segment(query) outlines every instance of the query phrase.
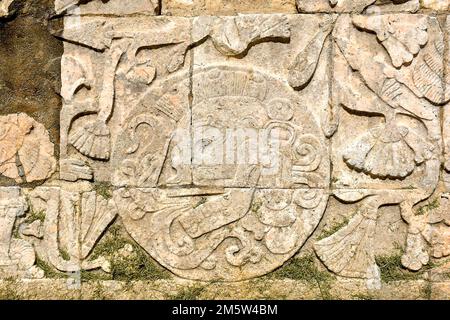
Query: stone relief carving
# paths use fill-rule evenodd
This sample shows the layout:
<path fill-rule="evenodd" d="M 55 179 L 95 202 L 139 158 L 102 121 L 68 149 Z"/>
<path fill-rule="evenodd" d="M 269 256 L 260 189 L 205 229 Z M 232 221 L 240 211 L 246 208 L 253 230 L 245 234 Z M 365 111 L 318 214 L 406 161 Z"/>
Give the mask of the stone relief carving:
<path fill-rule="evenodd" d="M 129 3 L 125 7 L 120 0 L 109 0 L 105 1 L 101 0 L 55 0 L 55 10 L 57 14 L 65 14 L 69 15 L 86 14 L 121 15 L 140 14 L 156 15 L 159 7 L 159 0 L 135 0 Z"/>
<path fill-rule="evenodd" d="M 56 171 L 56 161 L 54 157 L 54 145 L 50 141 L 49 135 L 44 126 L 40 124 L 24 113 L 0 116 L 0 174 L 13 179 L 18 183 L 30 182 L 47 179 Z"/>
<path fill-rule="evenodd" d="M 32 244 L 22 239 L 15 237 L 14 232 L 14 228 L 17 221 L 20 217 L 24 216 L 27 209 L 27 203 L 21 192 L 20 188 L 16 187 L 0 187 L 0 226 L 1 230 L 0 247 L 0 276 L 3 278 L 13 277 L 34 278 L 42 278 L 44 275 L 43 271 L 35 265 L 36 256 Z"/>
<path fill-rule="evenodd" d="M 194 18 L 129 16 L 135 11 L 156 12 L 157 2 L 141 1 L 127 11 L 114 0 L 102 5 L 96 1 L 56 1 L 57 14 L 66 13 L 63 29 L 56 35 L 64 41 L 64 55 L 61 60 L 62 98 L 59 182 L 30 189 L 0 188 L 0 209 L 3 213 L 4 236 L 0 242 L 0 273 L 41 278 L 44 272 L 35 266 L 36 256 L 61 272 L 101 269 L 109 273 L 110 265 L 105 257 L 90 258 L 94 247 L 109 226 L 118 216 L 132 239 L 159 263 L 180 277 L 198 280 L 240 281 L 270 273 L 296 254 L 316 230 L 324 214 L 330 196 L 358 208 L 344 227 L 312 244 L 317 256 L 330 271 L 342 277 L 367 279 L 371 288 L 378 288 L 381 280 L 374 249 L 376 225 L 384 206 L 398 206 L 407 228 L 402 265 L 417 272 L 431 260 L 450 256 L 448 184 L 443 190 L 439 178 L 450 174 L 448 129 L 450 92 L 448 36 L 450 20 L 422 14 L 391 13 L 418 10 L 419 1 L 298 1 L 299 10 L 344 13 L 320 15 L 255 14 L 224 17 L 207 16 Z M 0 173 L 20 183 L 47 180 L 56 170 L 53 146 L 44 127 L 24 114 L 0 116 Z M 88 188 L 94 180 L 111 184 L 112 198 L 108 199 Z M 418 214 L 417 208 L 438 193 L 439 210 Z M 43 213 L 40 219 L 26 219 L 37 212 Z M 73 186 L 84 186 L 75 192 Z"/>
<path fill-rule="evenodd" d="M 212 40 L 216 49 L 223 54 L 229 56 L 235 56 L 243 54 L 249 49 L 249 46 L 265 41 L 275 41 L 273 40 L 284 41 L 290 39 L 290 32 L 289 23 L 287 17 L 282 15 L 259 16 L 251 15 L 240 17 L 201 17 L 196 19 L 194 23 L 194 29 L 203 31 L 196 34 L 195 42 L 199 42 L 209 36 Z"/>
<path fill-rule="evenodd" d="M 431 220 L 416 214 L 413 207 L 433 194 L 437 188 L 440 172 L 441 137 L 440 128 L 440 107 L 435 104 L 445 103 L 443 91 L 431 95 L 418 88 L 434 88 L 437 79 L 445 82 L 442 76 L 428 72 L 418 80 L 417 70 L 426 60 L 431 61 L 430 51 L 436 54 L 432 57 L 438 62 L 433 67 L 443 69 L 444 57 L 436 53 L 436 45 L 442 44 L 443 30 L 436 18 L 425 16 L 353 16 L 341 15 L 332 35 L 336 46 L 334 64 L 334 103 L 341 106 L 340 126 L 334 144 L 341 151 L 334 155 L 336 189 L 333 195 L 345 202 L 360 202 L 359 209 L 346 226 L 327 238 L 318 241 L 315 245 L 316 251 L 326 266 L 339 275 L 376 280 L 379 276 L 372 247 L 375 227 L 378 216 L 378 209 L 383 205 L 400 205 L 403 220 L 409 224 L 405 253 L 402 258 L 402 264 L 412 270 L 418 270 L 429 262 L 427 241 L 431 241 L 428 232 Z M 340 138 L 340 131 L 344 132 L 354 117 L 372 117 L 377 120 L 363 123 L 364 130 L 350 145 L 346 138 Z M 407 41 L 401 38 L 409 32 L 416 34 Z M 396 21 L 403 18 L 403 22 L 400 27 Z M 401 31 L 403 36 L 394 36 Z M 372 36 L 368 32 L 377 34 Z"/>
<path fill-rule="evenodd" d="M 144 88 L 152 83 L 158 75 L 163 76 L 175 72 L 184 66 L 185 52 L 190 44 L 189 21 L 181 18 L 174 25 L 164 18 L 153 21 L 142 19 L 116 19 L 108 23 L 104 18 L 88 18 L 79 25 L 74 17 L 73 27 L 66 27 L 60 37 L 71 42 L 66 45 L 73 54 L 64 58 L 62 64 L 63 71 L 67 70 L 63 83 L 65 102 L 62 121 L 61 144 L 61 156 L 62 160 L 61 171 L 62 178 L 73 181 L 92 178 L 92 166 L 106 166 L 104 162 L 110 159 L 112 145 L 110 123 L 115 121 L 123 110 L 114 113 L 114 105 L 127 105 L 138 99 L 139 88 L 131 96 L 125 92 L 117 92 L 117 87 L 130 86 Z M 90 161 L 83 165 L 79 162 L 84 159 L 71 156 L 69 146 L 73 146 L 80 155 L 86 156 Z M 94 75 L 86 74 L 95 66 L 103 66 L 103 69 L 95 70 Z M 166 52 L 163 57 L 156 56 L 159 51 Z M 92 79 L 97 76 L 101 77 L 101 81 Z M 71 43 L 78 43 L 84 47 L 76 46 Z M 92 30 L 96 30 L 95 35 L 91 35 Z M 70 25 L 70 19 L 65 23 Z M 78 68 L 72 68 L 74 63 Z M 135 32 L 136 28 L 141 31 Z"/>
<path fill-rule="evenodd" d="M 114 202 L 99 195 L 94 191 L 80 193 L 65 191 L 58 187 L 39 187 L 28 192 L 27 196 L 30 206 L 34 212 L 40 212 L 45 217 L 24 224 L 20 231 L 25 236 L 32 242 L 40 258 L 58 270 L 65 272 L 73 272 L 101 268 L 107 273 L 110 269 L 109 262 L 103 257 L 99 257 L 94 260 L 89 260 L 89 254 L 105 230 L 117 215 L 117 210 Z"/>
<path fill-rule="evenodd" d="M 296 252 L 316 227 L 324 211 L 328 196 L 326 180 L 329 176 L 329 164 L 326 156 L 327 145 L 320 126 L 307 105 L 299 102 L 297 94 L 293 89 L 272 75 L 250 68 L 252 51 L 268 36 L 272 44 L 286 45 L 282 38 L 290 38 L 290 24 L 297 19 L 280 15 L 272 17 L 250 16 L 236 18 L 210 19 L 207 23 L 196 19 L 193 26 L 194 60 L 206 53 L 205 47 L 212 48 L 214 53 L 222 57 L 235 56 L 246 61 L 244 68 L 228 63 L 209 63 L 206 56 L 199 65 L 194 65 L 192 77 L 182 71 L 163 80 L 156 81 L 143 95 L 135 106 L 127 111 L 126 126 L 117 139 L 112 159 L 114 171 L 113 184 L 120 188 L 113 193 L 121 218 L 130 235 L 160 263 L 182 277 L 203 280 L 240 280 L 265 274 L 279 266 Z M 243 138 L 235 131 L 246 129 L 252 133 L 279 137 L 273 141 L 280 144 L 276 157 L 280 158 L 279 163 L 259 161 L 252 162 L 247 158 L 240 162 L 233 162 L 239 153 L 247 153 L 248 149 L 238 149 L 247 137 L 241 142 L 233 139 Z M 206 24 L 218 25 L 241 30 L 225 42 L 217 33 L 197 28 Z M 232 156 L 223 150 L 227 143 Z M 233 158 L 228 164 L 225 159 Z M 249 25 L 249 21 L 259 23 Z"/>
<path fill-rule="evenodd" d="M 310 12 L 314 13 L 321 12 L 357 13 L 369 13 L 367 14 L 377 13 L 409 12 L 413 13 L 417 11 L 420 6 L 419 0 L 401 0 L 399 1 L 391 0 L 384 1 L 370 0 L 301 0 L 296 0 L 298 8 L 300 12 Z"/>

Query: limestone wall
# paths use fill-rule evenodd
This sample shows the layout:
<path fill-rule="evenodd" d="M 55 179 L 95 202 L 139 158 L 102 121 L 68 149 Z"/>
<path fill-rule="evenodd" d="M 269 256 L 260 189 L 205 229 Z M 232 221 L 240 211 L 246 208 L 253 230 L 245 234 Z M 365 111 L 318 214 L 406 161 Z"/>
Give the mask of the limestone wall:
<path fill-rule="evenodd" d="M 36 0 L 22 1 L 0 0 L 0 298 L 27 298 L 100 299 L 105 298 L 168 299 L 449 299 L 450 295 L 450 0 L 129 0 Z"/>

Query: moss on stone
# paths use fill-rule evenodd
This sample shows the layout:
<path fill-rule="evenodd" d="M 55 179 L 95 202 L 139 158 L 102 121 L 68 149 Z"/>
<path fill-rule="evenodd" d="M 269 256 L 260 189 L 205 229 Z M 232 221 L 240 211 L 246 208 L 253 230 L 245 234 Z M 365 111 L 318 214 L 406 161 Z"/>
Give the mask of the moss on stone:
<path fill-rule="evenodd" d="M 150 257 L 141 247 L 124 235 L 122 228 L 118 225 L 113 225 L 101 241 L 95 247 L 90 259 L 93 260 L 101 256 L 109 260 L 111 264 L 111 274 L 107 274 L 99 270 L 93 271 L 84 271 L 82 274 L 83 281 L 94 280 L 116 280 L 121 281 L 144 280 L 150 280 L 167 279 L 171 277 L 171 274 L 156 263 Z M 119 251 L 127 245 L 130 245 L 133 249 L 127 257 L 119 256 Z"/>
<path fill-rule="evenodd" d="M 19 300 L 23 299 L 22 295 L 18 293 L 17 289 L 18 285 L 18 283 L 17 279 L 13 278 L 9 278 L 4 280 L 3 280 L 0 286 L 0 300 Z"/>
<path fill-rule="evenodd" d="M 251 208 L 251 211 L 254 213 L 259 213 L 260 210 L 262 206 L 262 202 L 260 201 L 253 201 Z"/>
<path fill-rule="evenodd" d="M 324 229 L 320 235 L 318 236 L 317 240 L 321 240 L 326 238 L 332 235 L 342 228 L 348 224 L 349 220 L 346 216 L 344 219 L 344 220 L 331 226 L 329 229 Z"/>
<path fill-rule="evenodd" d="M 205 290 L 206 289 L 206 285 L 196 284 L 190 286 L 182 288 L 183 289 L 173 295 L 169 295 L 168 299 L 171 300 L 199 300 L 199 299 L 201 295 Z"/>
<path fill-rule="evenodd" d="M 107 300 L 108 298 L 106 293 L 100 281 L 97 281 L 94 288 L 92 292 L 92 299 L 95 300 Z"/>
<path fill-rule="evenodd" d="M 291 259 L 278 269 L 268 276 L 270 277 L 280 279 L 302 280 L 312 285 L 317 285 L 321 294 L 320 298 L 326 300 L 331 300 L 333 298 L 330 292 L 331 288 L 331 283 L 336 279 L 330 272 L 319 270 L 316 264 L 314 253 L 309 254 L 298 258 L 296 257 Z"/>
<path fill-rule="evenodd" d="M 113 197 L 113 191 L 112 193 L 113 188 L 112 185 L 104 182 L 97 182 L 99 183 L 94 183 L 93 188 L 97 195 L 99 195 L 104 198 L 104 199 L 109 200 Z"/>
<path fill-rule="evenodd" d="M 36 266 L 43 270 L 45 278 L 54 278 L 52 279 L 59 278 L 66 278 L 68 277 L 66 273 L 60 272 L 53 268 L 47 263 L 43 260 L 38 257 L 36 257 Z"/>
<path fill-rule="evenodd" d="M 27 215 L 24 221 L 24 222 L 29 224 L 35 221 L 39 221 L 43 222 L 45 221 L 46 213 L 44 210 L 35 210 L 31 204 L 28 204 L 29 208 Z"/>
<path fill-rule="evenodd" d="M 436 198 L 426 204 L 418 208 L 416 212 L 417 215 L 423 215 L 440 207 L 440 203 L 438 198 Z"/>
<path fill-rule="evenodd" d="M 379 267 L 381 276 L 381 280 L 386 283 L 394 281 L 403 280 L 417 280 L 422 279 L 423 274 L 433 268 L 434 264 L 431 262 L 426 266 L 425 266 L 419 271 L 415 272 L 408 270 L 404 268 L 401 262 L 402 252 L 398 252 L 391 255 L 384 255 L 376 257 L 376 262 Z"/>

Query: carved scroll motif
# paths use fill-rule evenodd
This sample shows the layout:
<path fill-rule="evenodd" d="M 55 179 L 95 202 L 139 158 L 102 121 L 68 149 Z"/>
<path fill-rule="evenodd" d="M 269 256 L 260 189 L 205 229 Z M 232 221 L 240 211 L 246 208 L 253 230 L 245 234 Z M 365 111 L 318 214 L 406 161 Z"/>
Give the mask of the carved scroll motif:
<path fill-rule="evenodd" d="M 184 78 L 176 77 L 165 82 L 163 92 L 157 87 L 149 91 L 130 113 L 129 125 L 118 140 L 118 152 L 112 156 L 118 163 L 114 183 L 120 186 L 128 185 L 134 187 L 117 190 L 114 194 L 121 218 L 132 237 L 162 264 L 180 276 L 195 279 L 240 280 L 264 274 L 275 268 L 297 251 L 318 224 L 328 198 L 322 181 L 327 177 L 328 164 L 325 157 L 321 131 L 305 107 L 296 105 L 292 89 L 265 74 L 244 69 L 225 66 L 212 66 L 196 71 L 193 80 L 195 85 L 192 113 L 194 128 L 204 130 L 198 142 L 194 133 L 192 144 L 184 144 L 170 132 L 184 127 L 189 110 L 184 102 L 187 94 Z M 280 134 L 279 167 L 273 168 L 258 164 L 245 163 L 228 165 L 206 157 L 214 154 L 214 150 L 227 140 L 225 133 L 233 129 L 250 128 Z M 235 104 L 247 105 L 248 116 L 236 113 Z M 183 163 L 183 146 L 188 146 L 189 161 Z M 171 166 L 166 166 L 160 155 L 172 160 Z M 157 188 L 161 186 L 172 186 L 176 181 L 178 185 L 175 189 Z M 188 184 L 192 182 L 199 187 L 192 189 Z M 194 150 L 192 161 L 190 156 L 191 146 Z M 278 87 L 270 93 L 268 87 Z"/>
<path fill-rule="evenodd" d="M 45 272 L 35 265 L 36 257 L 32 244 L 15 236 L 13 231 L 17 220 L 24 216 L 28 208 L 26 201 L 21 192 L 20 188 L 14 187 L 6 187 L 0 188 L 0 227 L 1 231 L 0 244 L 0 277 L 5 278 L 13 277 L 32 278 L 42 278 Z"/>
<path fill-rule="evenodd" d="M 402 218 L 409 226 L 402 262 L 407 269 L 418 270 L 429 262 L 427 243 L 430 239 L 427 224 L 423 218 L 416 215 L 415 205 L 430 197 L 437 187 L 440 171 L 440 146 L 441 142 L 439 108 L 428 101 L 434 102 L 429 91 L 425 94 L 413 80 L 423 75 L 416 73 L 422 61 L 429 59 L 431 51 L 435 50 L 436 41 L 442 34 L 437 21 L 432 17 L 392 15 L 379 16 L 342 16 L 338 19 L 333 35 L 336 51 L 334 59 L 335 89 L 334 103 L 340 104 L 349 116 L 373 117 L 376 121 L 349 143 L 343 145 L 339 154 L 341 158 L 334 158 L 338 184 L 333 194 L 343 202 L 359 202 L 359 208 L 348 224 L 329 237 L 315 243 L 316 252 L 329 269 L 342 276 L 364 278 L 379 281 L 380 274 L 376 265 L 373 246 L 375 227 L 378 218 L 378 209 L 384 205 L 400 205 Z M 350 123 L 340 123 L 339 130 L 344 131 Z M 339 131 L 335 139 L 337 145 L 342 144 Z M 359 185 L 349 185 L 351 179 L 358 179 Z M 358 191 L 347 190 L 346 186 L 358 187 Z M 411 191 L 401 189 L 406 184 L 411 185 Z M 412 37 L 403 38 L 408 33 L 416 34 Z M 373 36 L 367 32 L 375 32 Z"/>
<path fill-rule="evenodd" d="M 68 192 L 55 187 L 40 187 L 31 191 L 28 195 L 30 206 L 34 212 L 41 212 L 44 217 L 24 225 L 22 231 L 33 243 L 41 259 L 45 261 L 58 270 L 65 272 L 74 272 L 101 268 L 107 272 L 111 271 L 109 263 L 104 257 L 99 257 L 94 260 L 88 258 L 98 240 L 117 215 L 117 210 L 113 201 L 104 198 L 93 191 L 84 193 Z"/>

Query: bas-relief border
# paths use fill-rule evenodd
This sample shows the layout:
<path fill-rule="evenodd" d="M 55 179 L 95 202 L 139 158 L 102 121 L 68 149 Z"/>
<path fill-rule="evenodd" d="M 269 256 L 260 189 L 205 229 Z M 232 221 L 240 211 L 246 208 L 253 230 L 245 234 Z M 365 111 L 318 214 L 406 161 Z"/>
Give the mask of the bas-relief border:
<path fill-rule="evenodd" d="M 4 233 L 2 260 L 6 274 L 42 278 L 44 273 L 34 263 L 37 255 L 60 271 L 71 272 L 101 268 L 108 273 L 110 265 L 103 256 L 90 261 L 89 255 L 109 225 L 119 215 L 133 238 L 160 263 L 182 277 L 204 280 L 240 280 L 268 273 L 296 253 L 320 222 L 328 197 L 332 196 L 345 203 L 358 203 L 358 210 L 345 227 L 314 244 L 315 252 L 329 270 L 340 276 L 368 279 L 369 286 L 379 287 L 379 271 L 371 248 L 379 207 L 397 204 L 408 227 L 402 265 L 412 270 L 419 270 L 433 258 L 447 256 L 448 201 L 445 183 L 448 142 L 446 128 L 448 108 L 448 18 L 398 13 L 378 16 L 322 15 L 315 31 L 298 51 L 291 54 L 289 67 L 276 75 L 261 70 L 260 80 L 248 78 L 245 68 L 252 64 L 251 51 L 274 42 L 279 46 L 291 39 L 293 25 L 303 19 L 316 19 L 300 15 L 192 18 L 158 17 L 136 22 L 148 27 L 133 35 L 126 27 L 134 18 L 81 18 L 81 25 L 73 24 L 76 17 L 66 18 L 66 28 L 59 36 L 68 43 L 62 61 L 63 97 L 60 178 L 76 185 L 78 180 L 92 180 L 107 162 L 119 163 L 127 150 L 117 157 L 111 140 L 131 142 L 139 125 L 160 126 L 157 147 L 170 152 L 170 129 L 203 112 L 194 107 L 196 97 L 206 100 L 233 96 L 257 101 L 262 104 L 276 107 L 267 117 L 278 123 L 296 120 L 291 101 L 270 95 L 261 83 L 266 82 L 294 95 L 305 92 L 313 82 L 326 83 L 329 103 L 308 121 L 316 128 L 304 135 L 295 167 L 304 184 L 263 185 L 255 168 L 240 168 L 248 177 L 212 186 L 203 185 L 202 178 L 194 179 L 200 189 L 195 195 L 183 194 L 180 203 L 173 202 L 174 197 L 158 189 L 158 179 L 151 175 L 144 177 L 146 171 L 154 172 L 155 162 L 161 177 L 163 165 L 182 173 L 191 168 L 170 166 L 156 155 L 150 162 L 132 163 L 135 177 L 125 184 L 112 180 L 114 196 L 106 198 L 88 189 L 84 192 L 67 191 L 64 183 L 30 189 L 7 187 L 1 189 Z M 3 135 L 2 172 L 20 183 L 48 179 L 56 169 L 48 134 L 31 117 L 21 114 L 1 117 L 7 132 Z M 214 89 L 214 79 L 204 83 L 207 72 L 222 81 L 240 81 L 251 85 L 237 94 L 232 87 L 215 96 L 203 88 Z M 202 46 L 212 45 L 218 56 L 242 58 L 247 65 L 240 69 L 223 63 L 212 67 L 213 58 L 202 52 Z M 156 65 L 136 55 L 140 47 L 170 47 Z M 380 121 L 367 127 L 348 144 L 354 117 L 376 118 Z M 136 100 L 135 115 L 115 121 L 114 114 L 118 99 L 122 103 Z M 145 91 L 144 99 L 116 91 L 119 80 Z M 417 214 L 418 204 L 437 196 L 438 209 Z M 170 229 L 174 220 L 164 220 L 178 210 L 189 210 L 180 218 L 182 230 Z M 114 137 L 114 132 L 124 121 L 130 123 L 129 136 Z M 270 209 L 270 197 L 277 197 L 285 206 Z M 227 237 L 240 239 L 241 243 L 220 247 Z M 166 87 L 174 87 L 182 104 L 170 104 L 176 97 Z M 223 32 L 234 29 L 236 37 L 227 40 Z M 192 184 L 181 176 L 173 181 L 187 186 Z M 26 218 L 45 211 L 45 218 L 32 220 Z M 324 184 L 330 165 L 334 164 L 330 182 Z M 13 233 L 16 224 L 22 222 L 19 239 Z M 81 130 L 73 132 L 74 118 L 81 124 Z M 156 102 L 156 110 L 150 112 L 147 100 Z M 98 98 L 89 102 L 89 90 Z M 248 266 L 248 271 L 233 272 L 243 266 Z M 29 151 L 40 146 L 37 155 Z M 272 26 L 269 32 L 260 26 Z M 70 258 L 62 257 L 61 248 Z M 316 112 L 307 107 L 302 112 Z M 255 251 L 263 239 L 265 244 Z M 195 91 L 197 81 L 201 88 Z"/>

